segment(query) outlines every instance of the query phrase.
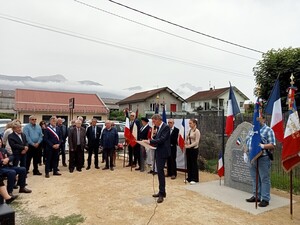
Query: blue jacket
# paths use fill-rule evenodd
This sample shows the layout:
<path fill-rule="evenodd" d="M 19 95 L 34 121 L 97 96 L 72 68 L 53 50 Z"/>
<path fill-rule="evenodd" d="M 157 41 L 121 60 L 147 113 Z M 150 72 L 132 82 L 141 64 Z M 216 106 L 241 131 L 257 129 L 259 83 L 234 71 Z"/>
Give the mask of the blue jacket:
<path fill-rule="evenodd" d="M 105 128 L 104 128 L 102 132 L 102 135 L 100 141 L 100 147 L 101 145 L 104 149 L 109 148 L 116 148 L 114 147 L 118 145 L 118 133 L 116 129 L 114 128 L 112 128 L 109 130 Z"/>

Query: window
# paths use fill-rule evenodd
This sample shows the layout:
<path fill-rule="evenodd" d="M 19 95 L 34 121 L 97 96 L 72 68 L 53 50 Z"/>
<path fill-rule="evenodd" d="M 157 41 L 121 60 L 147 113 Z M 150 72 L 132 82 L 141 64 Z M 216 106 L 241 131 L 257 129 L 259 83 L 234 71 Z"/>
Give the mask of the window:
<path fill-rule="evenodd" d="M 244 102 L 240 102 L 240 108 L 243 108 L 244 104 Z"/>
<path fill-rule="evenodd" d="M 205 110 L 209 110 L 210 109 L 210 105 L 209 102 L 205 102 L 205 107 L 204 108 Z"/>
<path fill-rule="evenodd" d="M 219 99 L 219 106 L 222 107 L 224 106 L 224 99 Z"/>
<path fill-rule="evenodd" d="M 23 118 L 23 123 L 29 123 L 29 119 L 30 115 L 24 115 Z"/>
<path fill-rule="evenodd" d="M 150 111 L 156 111 L 156 107 L 158 112 L 159 110 L 159 104 L 153 103 L 151 103 L 150 106 Z"/>
<path fill-rule="evenodd" d="M 191 109 L 195 109 L 195 103 L 193 103 L 195 102 L 191 103 Z"/>
<path fill-rule="evenodd" d="M 101 120 L 102 118 L 102 116 L 94 116 L 92 117 L 98 120 Z"/>
<path fill-rule="evenodd" d="M 176 112 L 176 104 L 170 104 L 170 111 L 172 112 Z"/>

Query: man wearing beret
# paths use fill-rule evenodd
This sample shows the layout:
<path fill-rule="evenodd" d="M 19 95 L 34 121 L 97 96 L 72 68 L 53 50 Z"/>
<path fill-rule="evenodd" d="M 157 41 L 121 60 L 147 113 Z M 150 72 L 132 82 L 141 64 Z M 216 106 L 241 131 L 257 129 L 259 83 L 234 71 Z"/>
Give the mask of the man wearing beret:
<path fill-rule="evenodd" d="M 142 127 L 140 128 L 140 132 L 139 136 L 140 140 L 150 140 L 151 138 L 151 132 L 152 130 L 148 123 L 149 121 L 146 117 L 142 117 L 141 119 Z M 144 146 L 140 145 L 140 170 L 141 172 L 145 171 L 145 164 L 146 154 L 146 150 Z"/>

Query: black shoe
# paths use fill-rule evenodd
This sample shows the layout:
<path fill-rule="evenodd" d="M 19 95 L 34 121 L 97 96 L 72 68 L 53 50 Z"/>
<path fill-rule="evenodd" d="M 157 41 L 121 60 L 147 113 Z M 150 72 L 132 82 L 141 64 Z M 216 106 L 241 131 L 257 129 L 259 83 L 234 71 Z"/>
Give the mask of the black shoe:
<path fill-rule="evenodd" d="M 158 196 L 157 203 L 162 203 L 164 200 L 162 196 L 160 196 L 159 198 Z"/>
<path fill-rule="evenodd" d="M 100 167 L 98 166 L 96 166 L 95 169 L 100 169 Z"/>
<path fill-rule="evenodd" d="M 69 172 L 72 173 L 74 172 L 74 169 L 70 169 Z"/>
<path fill-rule="evenodd" d="M 256 201 L 256 199 L 253 195 L 251 198 L 245 200 L 248 202 L 251 202 L 252 203 Z M 257 202 L 260 202 L 260 199 L 257 199 Z"/>
<path fill-rule="evenodd" d="M 114 171 L 114 168 L 112 167 L 109 169 L 112 171 Z"/>
<path fill-rule="evenodd" d="M 63 167 L 67 167 L 67 164 L 65 163 L 63 163 Z"/>
<path fill-rule="evenodd" d="M 89 166 L 85 169 L 88 170 L 90 169 L 90 166 Z"/>
<path fill-rule="evenodd" d="M 19 188 L 18 185 L 14 185 L 13 189 L 18 189 Z"/>
<path fill-rule="evenodd" d="M 108 170 L 110 168 L 107 167 L 105 167 L 101 170 Z"/>
<path fill-rule="evenodd" d="M 50 178 L 49 173 L 46 173 L 45 176 L 46 178 Z"/>
<path fill-rule="evenodd" d="M 11 198 L 6 200 L 5 199 L 6 204 L 10 204 L 11 203 L 16 199 L 18 198 L 18 195 L 15 195 L 11 196 Z"/>
<path fill-rule="evenodd" d="M 171 176 L 171 179 L 174 179 L 172 180 L 176 179 L 176 176 L 172 175 L 174 176 Z"/>
<path fill-rule="evenodd" d="M 153 194 L 152 197 L 160 197 L 160 196 L 165 198 L 166 197 L 166 193 L 165 193 L 161 196 L 158 192 L 157 194 Z"/>
<path fill-rule="evenodd" d="M 269 202 L 265 200 L 263 200 L 257 205 L 260 207 L 265 207 L 269 205 Z"/>
<path fill-rule="evenodd" d="M 135 168 L 136 172 L 138 170 L 141 170 L 139 166 L 138 168 Z"/>
<path fill-rule="evenodd" d="M 24 187 L 19 189 L 19 193 L 31 193 L 32 191 L 31 190 Z"/>
<path fill-rule="evenodd" d="M 153 172 L 153 170 L 151 170 L 147 173 L 150 174 L 154 173 Z"/>
<path fill-rule="evenodd" d="M 131 167 L 131 164 L 127 164 L 126 167 Z"/>
<path fill-rule="evenodd" d="M 42 172 L 41 174 L 38 170 L 37 172 L 34 172 L 33 175 L 42 175 Z"/>
<path fill-rule="evenodd" d="M 55 176 L 60 176 L 63 175 L 57 172 L 52 174 Z"/>

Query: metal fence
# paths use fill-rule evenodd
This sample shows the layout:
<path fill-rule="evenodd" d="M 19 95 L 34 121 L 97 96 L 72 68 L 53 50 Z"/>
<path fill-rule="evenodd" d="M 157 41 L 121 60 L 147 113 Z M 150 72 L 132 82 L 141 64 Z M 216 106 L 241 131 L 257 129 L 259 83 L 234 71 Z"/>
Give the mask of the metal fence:
<path fill-rule="evenodd" d="M 201 112 L 198 116 L 192 116 L 198 120 L 199 128 L 201 132 L 201 135 L 205 135 L 207 133 L 212 133 L 216 134 L 215 142 L 217 142 L 217 145 L 221 147 L 222 145 L 222 132 L 225 128 L 225 124 L 223 121 L 224 118 L 221 111 L 208 111 L 203 113 Z M 272 187 L 274 187 L 283 190 L 289 190 L 290 180 L 290 174 L 284 171 L 281 165 L 281 159 L 282 147 L 281 143 L 277 142 L 276 147 L 274 153 L 274 159 L 272 162 L 271 173 L 271 177 Z M 300 194 L 300 165 L 294 169 L 292 174 L 293 180 L 293 192 L 299 194 Z M 250 114 L 244 115 L 236 115 L 235 122 L 235 128 L 240 124 L 245 121 L 252 123 L 253 117 L 254 116 Z M 272 117 L 267 115 L 266 118 L 267 124 L 270 124 L 271 118 Z M 286 119 L 283 121 L 287 121 L 288 113 L 284 113 L 283 117 Z M 215 159 L 217 159 L 218 155 L 215 155 Z M 225 144 L 227 140 L 225 137 Z"/>

